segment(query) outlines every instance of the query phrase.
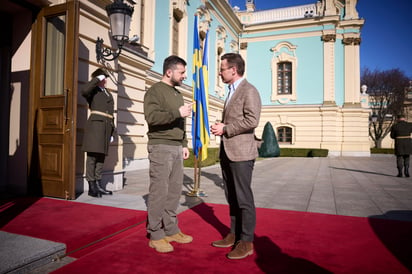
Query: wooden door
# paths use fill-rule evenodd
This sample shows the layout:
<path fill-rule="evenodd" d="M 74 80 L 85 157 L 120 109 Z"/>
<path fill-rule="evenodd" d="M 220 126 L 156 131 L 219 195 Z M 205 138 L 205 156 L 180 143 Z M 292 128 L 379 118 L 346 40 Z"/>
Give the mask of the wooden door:
<path fill-rule="evenodd" d="M 41 189 L 41 195 L 69 199 L 75 199 L 75 143 L 77 83 L 77 17 L 77 1 L 72 1 L 61 5 L 45 8 L 40 12 L 34 25 L 33 33 L 34 49 L 32 59 L 31 81 L 32 99 L 33 105 L 30 111 L 33 120 L 32 147 L 36 153 L 31 155 L 30 168 L 39 170 L 35 173 L 35 178 L 31 177 L 29 183 L 37 182 Z"/>

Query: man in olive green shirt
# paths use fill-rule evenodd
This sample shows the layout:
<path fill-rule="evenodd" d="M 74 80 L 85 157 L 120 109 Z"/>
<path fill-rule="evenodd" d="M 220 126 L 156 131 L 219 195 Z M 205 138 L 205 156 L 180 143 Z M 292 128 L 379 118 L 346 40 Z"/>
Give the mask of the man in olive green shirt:
<path fill-rule="evenodd" d="M 148 210 L 147 231 L 150 236 L 149 246 L 161 253 L 172 252 L 174 247 L 169 242 L 188 243 L 192 242 L 193 238 L 182 233 L 178 225 L 176 213 L 180 198 L 183 184 L 183 159 L 187 159 L 189 155 L 185 130 L 185 118 L 191 114 L 193 104 L 184 104 L 183 96 L 175 87 L 181 85 L 186 76 L 186 62 L 182 58 L 172 55 L 165 59 L 163 65 L 163 79 L 149 88 L 144 98 L 144 113 L 148 126 L 148 155 L 150 163 L 150 184 L 147 205 Z"/>

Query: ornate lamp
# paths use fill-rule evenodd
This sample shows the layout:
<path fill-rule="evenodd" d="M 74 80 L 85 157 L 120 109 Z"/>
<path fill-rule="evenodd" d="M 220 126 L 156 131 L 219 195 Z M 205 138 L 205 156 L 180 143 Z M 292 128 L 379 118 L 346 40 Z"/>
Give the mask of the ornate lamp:
<path fill-rule="evenodd" d="M 98 62 L 101 60 L 111 61 L 115 59 L 120 55 L 124 42 L 129 40 L 128 34 L 129 36 L 131 17 L 134 11 L 133 7 L 123 3 L 123 0 L 116 0 L 111 4 L 107 5 L 105 8 L 109 17 L 110 26 L 112 37 L 117 43 L 119 49 L 113 52 L 110 48 L 105 48 L 103 45 L 103 39 L 98 37 L 96 43 L 96 58 Z"/>
<path fill-rule="evenodd" d="M 370 118 L 371 118 L 372 123 L 375 124 L 377 122 L 378 116 L 375 112 L 373 112 Z"/>

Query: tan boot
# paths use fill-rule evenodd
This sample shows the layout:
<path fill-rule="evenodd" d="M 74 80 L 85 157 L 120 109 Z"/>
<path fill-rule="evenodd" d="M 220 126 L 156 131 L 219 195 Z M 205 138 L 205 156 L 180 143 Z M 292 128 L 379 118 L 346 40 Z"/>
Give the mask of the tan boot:
<path fill-rule="evenodd" d="M 231 233 L 228 233 L 225 238 L 221 240 L 219 240 L 212 242 L 212 246 L 216 247 L 225 248 L 233 246 L 235 242 L 235 234 Z"/>
<path fill-rule="evenodd" d="M 240 240 L 240 241 L 237 242 L 235 247 L 231 252 L 227 254 L 227 257 L 230 259 L 242 259 L 247 257 L 248 256 L 253 254 L 253 243 Z"/>
<path fill-rule="evenodd" d="M 172 245 L 164 238 L 163 239 L 157 240 L 151 240 L 149 241 L 149 245 L 150 247 L 155 249 L 157 252 L 161 253 L 165 253 L 172 252 L 174 249 Z"/>
<path fill-rule="evenodd" d="M 165 237 L 166 241 L 171 242 L 175 241 L 175 242 L 184 244 L 185 243 L 189 243 L 193 241 L 193 237 L 185 234 L 181 232 L 178 233 L 170 236 L 167 236 Z"/>

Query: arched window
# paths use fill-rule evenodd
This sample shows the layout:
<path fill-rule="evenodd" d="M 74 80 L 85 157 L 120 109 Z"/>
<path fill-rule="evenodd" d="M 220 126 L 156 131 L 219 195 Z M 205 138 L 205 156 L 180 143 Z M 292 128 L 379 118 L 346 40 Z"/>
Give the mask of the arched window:
<path fill-rule="evenodd" d="M 285 127 L 278 127 L 277 130 L 278 142 L 281 143 L 292 143 L 292 129 L 293 128 L 284 126 Z"/>

